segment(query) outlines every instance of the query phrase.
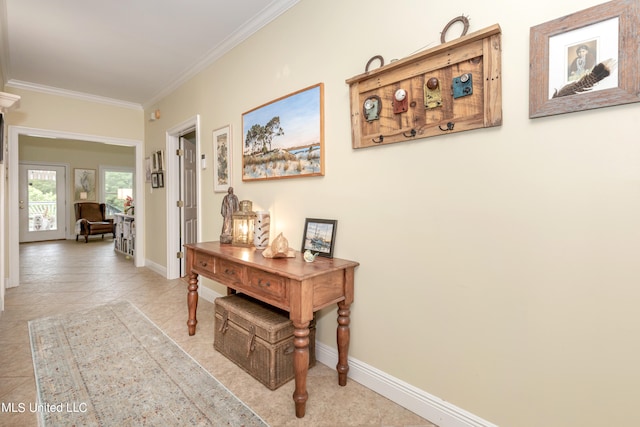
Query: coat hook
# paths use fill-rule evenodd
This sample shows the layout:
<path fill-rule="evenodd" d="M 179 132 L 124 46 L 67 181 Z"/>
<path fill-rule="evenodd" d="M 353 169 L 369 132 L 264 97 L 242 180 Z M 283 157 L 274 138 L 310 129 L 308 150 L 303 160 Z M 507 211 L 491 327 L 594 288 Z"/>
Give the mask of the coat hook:
<path fill-rule="evenodd" d="M 382 135 L 380 135 L 378 140 L 374 139 L 371 140 L 375 143 L 382 143 L 384 139 L 384 136 Z"/>
<path fill-rule="evenodd" d="M 452 122 L 448 122 L 447 124 L 447 128 L 445 129 L 440 125 L 439 124 L 439 129 L 442 131 L 452 131 L 454 128 L 454 123 Z"/>
<path fill-rule="evenodd" d="M 415 129 L 411 129 L 410 133 L 408 135 L 407 132 L 403 132 L 403 136 L 405 136 L 407 138 L 411 138 L 416 136 L 416 131 Z"/>

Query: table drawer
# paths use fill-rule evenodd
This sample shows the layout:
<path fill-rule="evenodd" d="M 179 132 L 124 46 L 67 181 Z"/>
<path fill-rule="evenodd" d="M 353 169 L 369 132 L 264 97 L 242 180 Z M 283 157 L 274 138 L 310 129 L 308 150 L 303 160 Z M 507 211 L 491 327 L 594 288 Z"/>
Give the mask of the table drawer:
<path fill-rule="evenodd" d="M 242 265 L 227 261 L 223 259 L 219 259 L 219 267 L 216 273 L 216 278 L 220 280 L 223 283 L 243 283 L 243 274 L 244 268 Z"/>
<path fill-rule="evenodd" d="M 215 273 L 215 257 L 207 254 L 199 253 L 195 253 L 195 259 L 193 267 L 196 269 L 212 273 Z"/>
<path fill-rule="evenodd" d="M 285 304 L 287 303 L 287 292 L 286 279 L 280 276 L 249 268 L 248 271 L 248 289 L 259 294 L 272 299 L 280 303 Z"/>

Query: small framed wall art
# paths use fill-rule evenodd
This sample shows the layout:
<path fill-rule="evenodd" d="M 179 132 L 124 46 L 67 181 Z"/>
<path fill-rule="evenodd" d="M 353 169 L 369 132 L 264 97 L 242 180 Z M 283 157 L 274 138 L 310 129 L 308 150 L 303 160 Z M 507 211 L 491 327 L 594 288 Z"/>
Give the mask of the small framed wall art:
<path fill-rule="evenodd" d="M 308 250 L 323 257 L 333 258 L 333 254 L 337 228 L 337 220 L 306 218 L 301 251 L 304 252 Z"/>
<path fill-rule="evenodd" d="M 529 118 L 535 118 L 630 103 L 640 102 L 640 60 L 637 42 L 640 25 L 640 0 L 614 0 L 532 27 L 530 31 L 530 93 Z"/>
<path fill-rule="evenodd" d="M 96 169 L 86 169 L 76 168 L 74 171 L 74 199 L 77 201 L 96 201 Z"/>
<path fill-rule="evenodd" d="M 151 158 L 150 156 L 145 158 L 145 182 L 149 183 L 150 181 L 151 183 L 151 177 L 152 169 Z"/>
<path fill-rule="evenodd" d="M 153 172 L 163 172 L 165 168 L 164 165 L 164 153 L 161 149 L 152 153 L 152 161 L 153 163 L 152 168 Z"/>
<path fill-rule="evenodd" d="M 151 174 L 151 180 L 152 188 L 163 188 L 164 186 L 164 176 L 163 172 L 155 172 Z"/>
<path fill-rule="evenodd" d="M 232 164 L 231 125 L 226 126 L 213 131 L 213 148 L 214 162 L 213 166 L 214 182 L 214 192 L 227 192 L 231 184 Z"/>

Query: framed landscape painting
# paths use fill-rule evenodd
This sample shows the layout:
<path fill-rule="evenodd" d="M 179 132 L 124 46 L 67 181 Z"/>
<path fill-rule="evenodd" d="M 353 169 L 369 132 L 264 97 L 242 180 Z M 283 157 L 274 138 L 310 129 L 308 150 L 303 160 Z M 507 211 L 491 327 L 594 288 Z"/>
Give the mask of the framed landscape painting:
<path fill-rule="evenodd" d="M 324 176 L 324 118 L 323 109 L 324 85 L 320 83 L 285 96 L 244 113 L 242 117 L 243 146 L 242 173 L 242 181 L 247 181 L 316 176 Z"/>

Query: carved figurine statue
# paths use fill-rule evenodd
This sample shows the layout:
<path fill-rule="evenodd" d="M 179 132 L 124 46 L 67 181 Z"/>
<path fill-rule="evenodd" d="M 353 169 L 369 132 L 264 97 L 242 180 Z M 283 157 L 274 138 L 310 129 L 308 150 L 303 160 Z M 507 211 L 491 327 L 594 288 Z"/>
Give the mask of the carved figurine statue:
<path fill-rule="evenodd" d="M 221 214 L 223 217 L 223 221 L 222 232 L 220 236 L 220 243 L 229 244 L 232 242 L 233 213 L 239 210 L 239 202 L 238 197 L 234 195 L 233 188 L 229 187 L 227 195 L 223 198 L 221 209 Z"/>

